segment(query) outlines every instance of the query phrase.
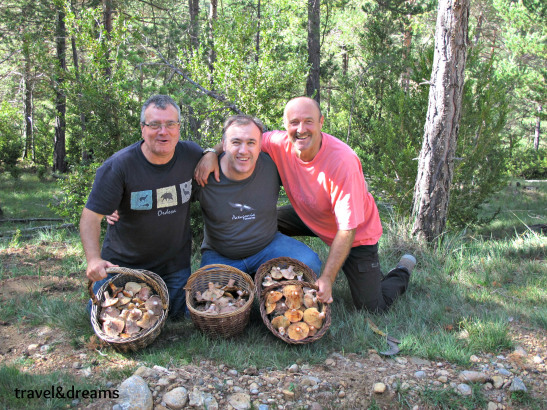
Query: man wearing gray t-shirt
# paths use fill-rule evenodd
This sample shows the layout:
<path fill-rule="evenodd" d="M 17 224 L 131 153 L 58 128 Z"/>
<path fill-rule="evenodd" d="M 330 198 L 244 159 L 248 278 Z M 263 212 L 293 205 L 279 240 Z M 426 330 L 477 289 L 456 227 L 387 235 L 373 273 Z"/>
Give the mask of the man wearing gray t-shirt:
<path fill-rule="evenodd" d="M 258 119 L 245 115 L 236 115 L 227 119 L 224 125 L 222 140 L 224 153 L 219 157 L 220 175 L 220 183 L 211 174 L 208 183 L 205 187 L 194 186 L 195 199 L 200 202 L 204 220 L 204 240 L 201 247 L 202 255 L 201 266 L 220 263 L 232 266 L 253 275 L 262 263 L 277 257 L 289 257 L 299 260 L 309 266 L 316 274 L 320 273 L 321 263 L 317 254 L 300 241 L 282 234 L 277 229 L 277 203 L 281 182 L 275 165 L 269 156 L 261 151 L 262 134 L 264 127 Z"/>

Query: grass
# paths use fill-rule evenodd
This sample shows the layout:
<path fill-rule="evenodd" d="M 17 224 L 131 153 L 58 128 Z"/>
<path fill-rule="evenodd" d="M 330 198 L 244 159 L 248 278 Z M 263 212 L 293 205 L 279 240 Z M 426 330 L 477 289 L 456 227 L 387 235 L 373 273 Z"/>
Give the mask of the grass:
<path fill-rule="evenodd" d="M 369 349 L 384 350 L 388 348 L 383 338 L 374 333 L 366 323 L 367 316 L 381 329 L 401 340 L 403 354 L 470 366 L 470 355 L 484 353 L 497 354 L 512 347 L 510 324 L 514 320 L 541 333 L 547 329 L 547 278 L 545 265 L 547 238 L 529 227 L 540 219 L 545 220 L 547 182 L 535 182 L 536 189 L 515 191 L 514 182 L 489 207 L 505 207 L 489 225 L 478 229 L 446 234 L 441 244 L 435 249 L 426 247 L 410 236 L 410 222 L 383 214 L 384 234 L 380 243 L 380 259 L 384 273 L 394 266 L 403 252 L 412 252 L 417 256 L 418 264 L 413 273 L 409 289 L 386 314 L 372 315 L 354 310 L 346 281 L 342 272 L 334 285 L 331 328 L 325 336 L 312 344 L 298 346 L 288 345 L 271 335 L 262 322 L 257 307 L 252 311 L 250 323 L 244 334 L 230 340 L 210 338 L 197 331 L 189 320 L 177 322 L 168 321 L 161 335 L 152 345 L 138 352 L 123 355 L 107 349 L 92 357 L 100 363 L 124 356 L 148 365 L 177 366 L 212 359 L 240 370 L 252 365 L 261 368 L 284 368 L 295 362 L 314 364 L 321 363 L 334 351 L 367 355 Z M 85 261 L 77 233 L 68 231 L 41 232 L 28 239 L 11 237 L 0 241 L 0 280 L 25 275 L 52 275 L 62 277 L 84 277 Z M 24 298 L 12 298 L 0 308 L 0 320 L 15 322 L 22 326 L 46 325 L 66 333 L 76 348 L 85 344 L 93 334 L 85 308 L 87 298 L 86 289 L 68 289 L 62 296 L 33 293 Z M 1 176 L 0 203 L 8 217 L 55 216 L 43 204 L 56 193 L 54 181 L 38 182 L 36 177 L 23 175 L 19 181 L 12 181 L 6 176 Z M 450 390 L 423 392 L 422 399 L 428 406 L 443 408 L 476 408 L 485 406 L 481 393 L 474 388 L 473 395 L 465 399 Z M 34 382 L 28 374 L 3 365 L 0 369 L 0 381 L 10 375 L 20 379 L 19 386 Z M 305 238 L 306 242 L 325 260 L 329 249 L 317 239 Z M 129 375 L 133 368 L 107 374 L 112 380 L 121 380 Z M 514 397 L 515 402 L 535 403 L 529 396 Z M 15 406 L 11 399 L 0 398 L 0 405 Z M 192 265 L 195 270 L 199 265 L 199 255 L 193 255 Z M 24 265 L 15 256 L 20 252 L 25 252 Z M 405 393 L 400 392 L 400 404 L 405 406 Z M 6 397 L 0 390 L 0 397 Z"/>

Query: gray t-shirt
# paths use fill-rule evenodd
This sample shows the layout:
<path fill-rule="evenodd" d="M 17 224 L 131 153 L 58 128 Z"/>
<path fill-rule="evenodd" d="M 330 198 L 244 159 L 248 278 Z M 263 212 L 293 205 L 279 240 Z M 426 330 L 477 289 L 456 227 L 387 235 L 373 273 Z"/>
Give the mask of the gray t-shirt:
<path fill-rule="evenodd" d="M 203 215 L 205 230 L 201 250 L 211 249 L 231 259 L 241 259 L 257 253 L 268 245 L 273 239 L 277 232 L 277 213 L 276 208 L 281 183 L 275 164 L 267 154 L 260 153 L 254 172 L 250 177 L 240 181 L 229 180 L 220 169 L 220 182 L 216 182 L 212 174 L 209 176 L 207 186 L 197 189 L 195 199 L 199 200 Z"/>

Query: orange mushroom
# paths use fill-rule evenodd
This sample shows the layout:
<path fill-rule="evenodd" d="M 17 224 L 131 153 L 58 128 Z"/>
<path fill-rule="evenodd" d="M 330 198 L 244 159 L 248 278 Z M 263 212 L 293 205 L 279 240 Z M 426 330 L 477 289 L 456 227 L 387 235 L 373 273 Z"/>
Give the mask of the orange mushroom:
<path fill-rule="evenodd" d="M 304 321 L 309 325 L 314 327 L 318 329 L 322 327 L 323 321 L 325 317 L 325 313 L 324 312 L 320 312 L 315 308 L 307 308 L 303 314 Z"/>
<path fill-rule="evenodd" d="M 296 322 L 298 323 L 293 323 L 288 327 L 287 331 L 290 338 L 294 340 L 300 340 L 304 339 L 308 336 L 309 332 L 309 327 L 306 323 L 302 322 Z"/>
<path fill-rule="evenodd" d="M 292 322 L 298 322 L 303 319 L 304 314 L 301 310 L 297 309 L 288 309 L 285 313 L 284 315 Z"/>
<path fill-rule="evenodd" d="M 268 303 L 274 303 L 279 301 L 283 296 L 283 295 L 281 292 L 272 290 L 272 291 L 268 293 L 267 300 Z"/>
<path fill-rule="evenodd" d="M 283 289 L 283 294 L 285 297 L 287 305 L 289 309 L 298 309 L 302 304 L 303 300 L 302 287 L 299 285 L 286 285 Z"/>
<path fill-rule="evenodd" d="M 272 326 L 277 330 L 281 329 L 279 328 L 283 328 L 285 329 L 290 326 L 291 322 L 290 321 L 286 316 L 282 315 L 278 316 L 276 316 L 271 322 Z"/>

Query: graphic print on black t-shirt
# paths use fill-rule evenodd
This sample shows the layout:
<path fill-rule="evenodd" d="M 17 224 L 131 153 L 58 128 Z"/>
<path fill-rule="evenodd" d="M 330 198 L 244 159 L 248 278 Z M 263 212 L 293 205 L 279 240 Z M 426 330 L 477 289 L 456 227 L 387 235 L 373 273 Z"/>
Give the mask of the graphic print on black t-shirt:
<path fill-rule="evenodd" d="M 157 188 L 157 209 L 161 208 L 170 207 L 177 205 L 177 194 L 175 185 L 163 188 Z"/>
<path fill-rule="evenodd" d="M 131 210 L 148 210 L 152 209 L 152 190 L 144 190 L 146 191 L 131 192 Z"/>

